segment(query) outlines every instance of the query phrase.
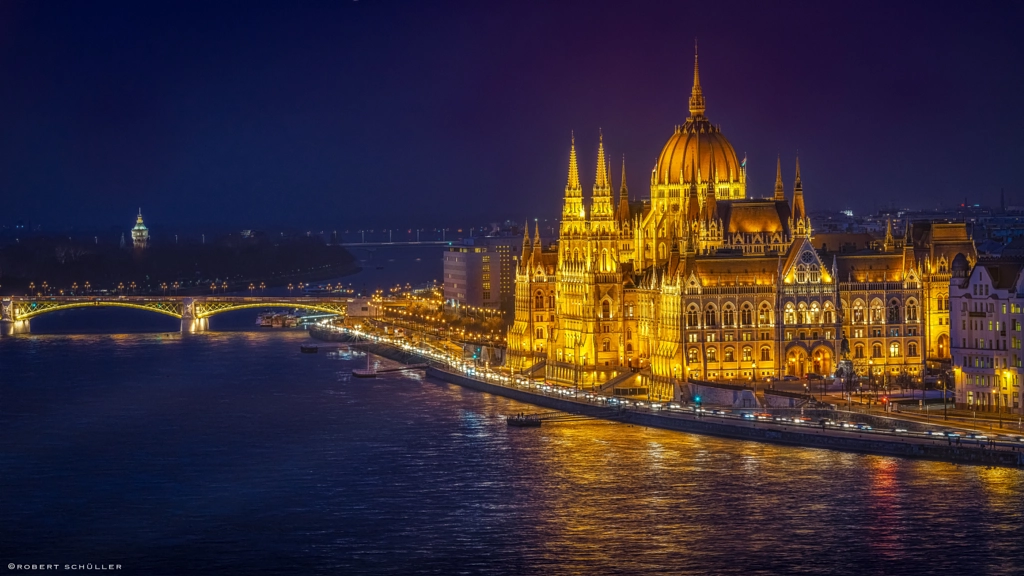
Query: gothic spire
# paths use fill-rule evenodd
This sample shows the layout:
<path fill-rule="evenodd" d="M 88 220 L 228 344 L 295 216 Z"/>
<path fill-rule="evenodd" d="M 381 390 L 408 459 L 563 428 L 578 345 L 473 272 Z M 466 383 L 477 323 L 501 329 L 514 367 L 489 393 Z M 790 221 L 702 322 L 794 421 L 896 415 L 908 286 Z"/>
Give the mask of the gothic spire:
<path fill-rule="evenodd" d="M 574 135 L 573 133 L 571 141 L 570 161 L 569 165 L 568 180 L 566 190 L 581 190 L 577 160 L 574 142 Z"/>
<path fill-rule="evenodd" d="M 781 156 L 779 155 L 777 159 L 777 173 L 775 185 L 774 200 L 777 201 L 784 201 L 784 186 L 782 181 L 781 166 Z"/>
<path fill-rule="evenodd" d="M 699 78 L 699 70 L 697 48 L 697 43 L 695 38 L 694 80 L 689 103 L 689 109 L 691 117 L 699 117 L 703 116 L 705 109 L 705 99 L 702 93 Z"/>
<path fill-rule="evenodd" d="M 794 188 L 793 211 L 793 217 L 796 219 L 801 219 L 805 218 L 806 214 L 804 203 L 801 177 L 800 174 L 799 159 L 797 156 L 796 163 L 796 172 Z"/>
<path fill-rule="evenodd" d="M 610 182 L 607 174 L 608 170 L 608 166 L 605 159 L 603 144 L 603 133 L 599 133 L 599 148 L 597 158 L 595 186 L 594 184 L 595 192 L 599 190 L 608 190 L 608 194 L 610 195 Z"/>

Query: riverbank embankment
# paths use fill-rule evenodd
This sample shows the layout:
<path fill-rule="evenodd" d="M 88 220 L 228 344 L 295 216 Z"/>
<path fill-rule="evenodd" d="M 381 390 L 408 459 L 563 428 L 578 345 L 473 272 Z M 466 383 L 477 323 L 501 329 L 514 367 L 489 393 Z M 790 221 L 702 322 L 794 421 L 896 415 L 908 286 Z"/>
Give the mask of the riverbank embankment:
<path fill-rule="evenodd" d="M 704 413 L 633 407 L 611 406 L 570 396 L 549 394 L 537 389 L 486 380 L 459 373 L 428 356 L 384 343 L 363 341 L 358 345 L 372 353 L 405 364 L 428 363 L 427 375 L 446 382 L 545 408 L 632 424 L 682 432 L 743 440 L 871 454 L 935 460 L 956 463 L 1019 467 L 1024 466 L 1024 447 L 1003 448 L 982 443 L 957 445 L 952 438 L 943 436 L 932 437 L 875 431 L 838 429 L 833 427 L 818 426 L 814 423 L 796 424 L 725 417 Z M 341 333 L 317 334 L 311 329 L 311 335 L 325 340 L 346 341 Z"/>

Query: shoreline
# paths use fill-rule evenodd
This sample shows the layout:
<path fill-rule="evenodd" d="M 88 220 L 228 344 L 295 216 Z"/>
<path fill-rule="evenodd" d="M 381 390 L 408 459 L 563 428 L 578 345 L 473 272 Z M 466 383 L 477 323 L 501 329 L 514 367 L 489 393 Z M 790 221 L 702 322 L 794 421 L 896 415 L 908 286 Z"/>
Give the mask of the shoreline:
<path fill-rule="evenodd" d="M 426 374 L 434 378 L 467 388 L 508 398 L 536 406 L 613 421 L 680 432 L 809 448 L 821 448 L 847 452 L 939 461 L 951 463 L 1020 468 L 1024 467 L 1024 444 L 1017 450 L 995 447 L 987 449 L 979 445 L 956 446 L 946 437 L 893 436 L 889 434 L 819 428 L 815 425 L 797 425 L 763 421 L 733 420 L 706 414 L 606 406 L 561 396 L 555 397 L 523 388 L 491 382 L 456 373 L 441 366 L 432 358 L 388 344 L 357 339 L 341 333 L 328 332 L 311 327 L 310 336 L 319 340 L 356 343 L 377 355 L 404 364 L 427 363 Z"/>

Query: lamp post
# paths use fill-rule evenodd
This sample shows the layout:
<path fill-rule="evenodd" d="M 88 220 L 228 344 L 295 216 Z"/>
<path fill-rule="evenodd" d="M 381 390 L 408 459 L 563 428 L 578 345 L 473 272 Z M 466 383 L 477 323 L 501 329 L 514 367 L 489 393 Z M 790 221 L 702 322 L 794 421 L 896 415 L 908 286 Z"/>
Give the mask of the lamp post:
<path fill-rule="evenodd" d="M 265 288 L 266 287 L 264 282 L 261 282 L 259 286 L 259 287 L 261 291 L 261 296 L 264 292 Z"/>
<path fill-rule="evenodd" d="M 29 290 L 29 296 L 33 296 L 32 295 L 35 289 L 35 284 L 34 282 L 30 282 L 28 286 Z"/>
<path fill-rule="evenodd" d="M 292 294 L 292 291 L 294 287 L 293 284 L 289 283 L 287 287 L 287 288 L 289 292 L 289 296 L 293 295 Z"/>
<path fill-rule="evenodd" d="M 88 293 L 90 289 L 91 285 L 89 281 L 86 281 L 84 284 L 84 289 L 86 293 Z"/>
<path fill-rule="evenodd" d="M 251 282 L 248 287 L 248 288 L 250 291 L 250 296 L 252 296 L 254 288 L 254 286 Z"/>

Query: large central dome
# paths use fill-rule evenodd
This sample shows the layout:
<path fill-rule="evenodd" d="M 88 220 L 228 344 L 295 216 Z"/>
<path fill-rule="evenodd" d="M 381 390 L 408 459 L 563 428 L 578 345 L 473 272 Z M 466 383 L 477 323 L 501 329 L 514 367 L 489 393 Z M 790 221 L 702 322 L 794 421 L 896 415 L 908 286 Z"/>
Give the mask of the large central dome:
<path fill-rule="evenodd" d="M 683 125 L 677 127 L 660 154 L 651 186 L 664 190 L 688 187 L 692 181 L 707 181 L 713 178 L 717 181 L 721 198 L 745 198 L 745 175 L 733 147 L 717 127 L 704 116 L 705 100 L 700 86 L 697 59 L 695 54 L 694 82 L 689 104 L 690 116 Z"/>

